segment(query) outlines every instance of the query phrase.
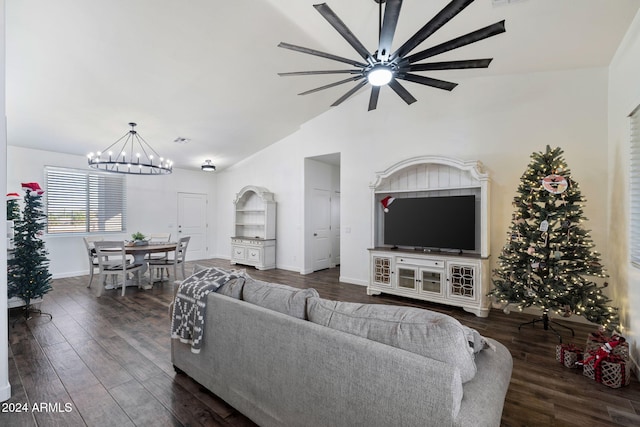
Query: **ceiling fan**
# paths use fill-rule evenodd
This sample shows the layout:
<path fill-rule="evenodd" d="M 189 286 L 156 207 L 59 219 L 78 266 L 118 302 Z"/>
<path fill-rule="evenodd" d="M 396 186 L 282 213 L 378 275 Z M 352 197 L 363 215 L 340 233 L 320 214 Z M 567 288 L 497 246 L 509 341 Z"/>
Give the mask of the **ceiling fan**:
<path fill-rule="evenodd" d="M 312 49 L 281 42 L 279 47 L 352 65 L 356 69 L 309 71 L 279 73 L 280 76 L 317 75 L 330 74 L 351 74 L 351 77 L 300 93 L 299 95 L 305 95 L 350 82 L 358 82 L 355 86 L 334 102 L 331 106 L 337 106 L 354 94 L 368 83 L 372 86 L 368 109 L 370 111 L 376 109 L 381 86 L 387 85 L 409 105 L 417 100 L 400 84 L 399 79 L 450 91 L 458 84 L 420 75 L 413 72 L 437 70 L 478 68 L 487 68 L 493 58 L 421 63 L 417 62 L 450 51 L 505 32 L 505 24 L 504 20 L 410 55 L 414 49 L 463 10 L 475 0 L 453 0 L 394 52 L 390 51 L 403 0 L 374 0 L 379 4 L 380 18 L 378 49 L 371 54 L 326 3 L 314 5 L 314 7 L 360 55 L 364 61 L 350 59 Z M 382 3 L 386 3 L 384 9 L 384 20 L 382 20 Z"/>

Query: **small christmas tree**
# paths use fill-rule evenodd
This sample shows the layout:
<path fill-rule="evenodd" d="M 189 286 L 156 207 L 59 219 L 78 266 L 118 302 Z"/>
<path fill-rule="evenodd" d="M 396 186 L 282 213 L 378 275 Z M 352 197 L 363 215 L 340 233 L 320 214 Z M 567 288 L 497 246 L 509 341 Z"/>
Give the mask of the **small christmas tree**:
<path fill-rule="evenodd" d="M 31 311 L 31 300 L 44 296 L 51 288 L 51 276 L 48 270 L 49 261 L 47 257 L 47 252 L 41 237 L 44 232 L 46 217 L 43 210 L 42 197 L 43 192 L 37 183 L 27 183 L 22 185 L 26 192 L 24 199 L 24 206 L 21 218 L 15 219 L 13 258 L 8 260 L 8 297 L 20 297 L 25 303 L 25 316 L 28 317 Z"/>
<path fill-rule="evenodd" d="M 548 313 L 552 311 L 568 318 L 573 314 L 584 316 L 588 320 L 613 331 L 619 324 L 617 309 L 609 306 L 610 299 L 602 292 L 608 284 L 599 285 L 587 277 L 607 277 L 597 252 L 592 249 L 594 245 L 588 231 L 581 226 L 586 219 L 583 214 L 583 205 L 585 201 L 562 156 L 563 152 L 560 148 L 551 149 L 548 145 L 545 152 L 532 153 L 531 162 L 521 178 L 513 204 L 516 209 L 513 215 L 507 241 L 499 257 L 498 266 L 494 271 L 494 289 L 489 293 L 503 304 L 515 304 L 521 309 L 532 306 L 542 308 L 545 330 L 549 322 Z"/>
<path fill-rule="evenodd" d="M 8 193 L 6 196 L 7 200 L 6 201 L 6 220 L 14 220 L 19 219 L 20 215 L 20 210 L 18 201 L 20 198 L 19 194 L 15 193 Z"/>

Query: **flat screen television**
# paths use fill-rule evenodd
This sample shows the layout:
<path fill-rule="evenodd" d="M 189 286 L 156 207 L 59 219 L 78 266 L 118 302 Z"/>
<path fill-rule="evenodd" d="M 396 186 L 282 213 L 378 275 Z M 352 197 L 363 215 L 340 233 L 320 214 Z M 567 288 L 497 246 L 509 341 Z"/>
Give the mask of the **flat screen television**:
<path fill-rule="evenodd" d="M 384 244 L 388 245 L 410 247 L 425 249 L 462 250 L 475 250 L 475 195 L 462 196 L 431 197 L 415 198 L 396 198 L 388 207 L 388 212 L 384 213 Z"/>

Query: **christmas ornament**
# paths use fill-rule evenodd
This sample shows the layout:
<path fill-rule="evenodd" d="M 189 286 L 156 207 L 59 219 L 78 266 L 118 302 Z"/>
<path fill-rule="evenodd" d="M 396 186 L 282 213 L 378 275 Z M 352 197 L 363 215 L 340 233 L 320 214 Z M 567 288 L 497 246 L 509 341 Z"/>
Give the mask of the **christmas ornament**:
<path fill-rule="evenodd" d="M 559 194 L 564 192 L 568 188 L 568 184 L 566 179 L 562 175 L 551 174 L 542 179 L 542 184 L 544 189 L 553 194 Z"/>
<path fill-rule="evenodd" d="M 395 199 L 395 198 L 391 196 L 387 196 L 381 200 L 381 203 L 383 207 L 383 209 L 385 213 L 389 212 L 389 205 L 391 205 Z"/>
<path fill-rule="evenodd" d="M 535 252 L 535 248 L 531 246 L 527 249 L 527 253 L 530 255 L 533 255 Z"/>
<path fill-rule="evenodd" d="M 547 220 L 543 220 L 540 225 L 539 230 L 543 232 L 547 232 L 549 227 L 549 223 Z"/>

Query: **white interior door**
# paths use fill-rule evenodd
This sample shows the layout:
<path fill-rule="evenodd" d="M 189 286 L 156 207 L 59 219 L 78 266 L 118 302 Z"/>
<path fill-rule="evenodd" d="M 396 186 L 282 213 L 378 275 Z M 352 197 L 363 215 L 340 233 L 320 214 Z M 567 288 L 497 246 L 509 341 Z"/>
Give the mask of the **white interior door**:
<path fill-rule="evenodd" d="M 313 189 L 312 210 L 313 254 L 313 271 L 330 268 L 331 260 L 331 193 L 327 190 Z"/>
<path fill-rule="evenodd" d="M 188 193 L 178 193 L 178 238 L 189 236 L 191 237 L 187 250 L 187 260 L 195 260 L 207 258 L 208 249 L 207 246 L 207 198 L 206 194 Z"/>

